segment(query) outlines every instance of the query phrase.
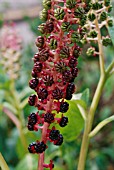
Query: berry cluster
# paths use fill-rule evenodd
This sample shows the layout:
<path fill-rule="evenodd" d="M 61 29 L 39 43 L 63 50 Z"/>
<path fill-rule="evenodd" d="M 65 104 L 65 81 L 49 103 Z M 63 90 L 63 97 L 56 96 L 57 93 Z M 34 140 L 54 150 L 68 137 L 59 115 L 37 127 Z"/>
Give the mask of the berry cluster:
<path fill-rule="evenodd" d="M 42 132 L 42 140 L 45 146 L 48 140 L 55 145 L 61 145 L 63 142 L 63 137 L 57 129 L 53 126 L 49 127 L 51 123 L 58 123 L 61 127 L 65 127 L 68 123 L 68 118 L 62 114 L 68 111 L 69 107 L 69 103 L 65 100 L 71 100 L 72 95 L 75 91 L 75 87 L 74 83 L 73 83 L 78 74 L 78 70 L 77 66 L 78 62 L 78 58 L 81 52 L 81 47 L 84 37 L 85 39 L 86 30 L 84 26 L 86 23 L 87 17 L 87 13 L 90 8 L 87 3 L 80 0 L 76 1 L 77 0 L 43 0 L 43 4 L 44 8 L 41 13 L 40 18 L 46 22 L 37 27 L 42 35 L 37 37 L 35 43 L 39 51 L 33 56 L 34 65 L 32 71 L 32 78 L 29 82 L 30 88 L 34 89 L 37 95 L 31 95 L 29 98 L 29 104 L 38 108 L 38 110 L 42 110 L 42 114 L 33 114 L 28 117 L 28 130 L 35 130 L 41 128 Z M 31 152 L 31 147 L 33 148 L 32 153 L 36 153 L 36 145 L 34 143 L 29 145 L 29 151 Z M 41 166 L 50 168 L 50 170 L 54 167 L 52 165 L 51 169 L 49 165 L 44 164 Z M 56 117 L 56 113 L 60 113 L 60 117 Z M 46 149 L 43 145 L 42 152 Z"/>
<path fill-rule="evenodd" d="M 113 19 L 110 18 L 109 13 L 111 12 L 112 8 L 111 3 L 110 5 L 110 0 L 105 0 L 101 1 L 95 2 L 90 1 L 88 4 L 90 5 L 90 9 L 87 16 L 88 18 L 86 25 L 86 29 L 88 30 L 85 38 L 85 42 L 98 41 L 98 39 L 101 39 L 101 42 L 103 46 L 107 46 L 112 44 L 112 42 L 109 36 L 108 32 L 108 30 L 106 35 L 104 35 L 106 36 L 102 35 L 102 31 L 101 30 L 104 26 L 105 28 L 112 27 L 113 25 Z M 98 54 L 95 49 L 94 47 L 90 47 L 89 49 L 88 47 L 87 54 L 89 56 L 96 56 L 96 54 Z"/>

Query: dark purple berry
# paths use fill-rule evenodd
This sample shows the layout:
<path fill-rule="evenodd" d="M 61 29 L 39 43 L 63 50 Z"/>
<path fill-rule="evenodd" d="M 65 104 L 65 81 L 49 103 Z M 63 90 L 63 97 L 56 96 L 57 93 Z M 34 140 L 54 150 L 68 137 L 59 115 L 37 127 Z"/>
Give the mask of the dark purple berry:
<path fill-rule="evenodd" d="M 46 33 L 50 33 L 54 30 L 54 26 L 53 22 L 49 21 L 47 21 L 45 27 L 45 29 Z"/>
<path fill-rule="evenodd" d="M 32 75 L 31 73 L 32 77 L 36 78 L 37 76 L 37 71 L 36 73 L 33 69 L 32 71 Z"/>
<path fill-rule="evenodd" d="M 61 102 L 60 107 L 60 112 L 64 113 L 68 111 L 67 110 L 69 109 L 69 104 L 66 102 Z"/>
<path fill-rule="evenodd" d="M 28 102 L 30 106 L 34 106 L 35 104 L 35 103 L 37 96 L 33 94 L 33 95 L 30 96 L 28 100 Z"/>
<path fill-rule="evenodd" d="M 39 53 L 36 53 L 34 56 L 33 61 L 34 59 L 34 63 L 38 62 L 39 60 Z"/>
<path fill-rule="evenodd" d="M 49 138 L 54 141 L 54 140 L 58 140 L 59 134 L 60 134 L 59 130 L 51 130 L 49 134 Z"/>
<path fill-rule="evenodd" d="M 36 153 L 43 153 L 46 149 L 46 145 L 43 141 L 41 142 L 36 142 L 36 143 L 35 147 Z"/>
<path fill-rule="evenodd" d="M 39 61 L 46 62 L 44 61 L 48 60 L 49 56 L 49 50 L 45 48 L 46 49 L 41 49 L 43 50 L 39 51 L 38 55 Z"/>
<path fill-rule="evenodd" d="M 76 66 L 77 64 L 77 59 L 73 57 L 71 59 L 70 57 L 69 63 L 69 67 L 71 67 L 71 68 Z"/>
<path fill-rule="evenodd" d="M 78 72 L 78 68 L 76 67 L 72 69 L 72 74 L 73 78 L 77 77 Z"/>
<path fill-rule="evenodd" d="M 56 86 L 55 90 L 52 91 L 52 95 L 54 99 L 58 100 L 62 98 L 63 97 L 63 93 L 62 90 L 61 90 L 57 87 Z"/>
<path fill-rule="evenodd" d="M 63 81 L 68 82 L 70 82 L 72 79 L 72 74 L 70 70 L 66 70 L 63 74 Z"/>
<path fill-rule="evenodd" d="M 66 126 L 68 122 L 68 118 L 66 117 L 62 117 L 60 122 L 59 123 L 59 124 L 61 127 L 65 127 Z"/>
<path fill-rule="evenodd" d="M 49 75 L 45 75 L 43 78 L 43 81 L 46 86 L 50 86 L 54 83 L 53 78 L 53 77 Z"/>
<path fill-rule="evenodd" d="M 54 121 L 54 115 L 50 113 L 47 112 L 44 116 L 44 122 L 51 123 Z"/>
<path fill-rule="evenodd" d="M 38 90 L 38 95 L 39 99 L 43 100 L 47 98 L 48 94 L 48 91 L 44 88 Z"/>
<path fill-rule="evenodd" d="M 42 63 L 38 62 L 37 61 L 34 65 L 33 70 L 35 74 L 40 73 L 42 69 Z"/>
<path fill-rule="evenodd" d="M 34 131 L 34 125 L 29 123 L 28 124 L 27 126 L 29 131 Z"/>
<path fill-rule="evenodd" d="M 56 145 L 61 145 L 63 142 L 63 137 L 60 133 L 58 136 L 58 140 L 55 142 L 53 143 Z"/>
<path fill-rule="evenodd" d="M 67 94 L 69 91 L 72 95 L 73 94 L 75 90 L 75 86 L 74 83 L 69 83 L 66 90 Z"/>
<path fill-rule="evenodd" d="M 31 113 L 29 117 L 28 118 L 28 122 L 31 124 L 35 125 L 37 122 L 37 115 L 35 113 Z"/>
<path fill-rule="evenodd" d="M 44 44 L 44 37 L 40 36 L 38 36 L 35 42 L 36 46 L 40 48 L 42 48 Z"/>
<path fill-rule="evenodd" d="M 80 54 L 81 50 L 82 49 L 78 46 L 76 46 L 73 52 L 74 57 L 78 58 Z"/>
<path fill-rule="evenodd" d="M 28 149 L 30 153 L 36 153 L 36 148 L 35 150 L 36 144 L 36 142 L 32 142 L 34 143 L 29 144 Z"/>
<path fill-rule="evenodd" d="M 65 99 L 67 100 L 71 100 L 72 98 L 72 94 L 68 92 L 67 94 L 66 92 L 66 95 Z"/>
<path fill-rule="evenodd" d="M 34 78 L 30 80 L 29 83 L 30 88 L 35 89 L 37 87 L 38 83 L 38 79 Z"/>

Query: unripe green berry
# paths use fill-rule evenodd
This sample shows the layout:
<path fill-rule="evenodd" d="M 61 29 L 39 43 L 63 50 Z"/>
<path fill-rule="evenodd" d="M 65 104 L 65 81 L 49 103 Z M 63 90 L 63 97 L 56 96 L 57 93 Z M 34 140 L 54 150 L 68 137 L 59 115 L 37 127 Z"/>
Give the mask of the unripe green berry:
<path fill-rule="evenodd" d="M 51 7 L 51 0 L 43 0 L 43 5 L 46 10 L 50 9 Z"/>
<path fill-rule="evenodd" d="M 102 12 L 100 16 L 100 20 L 103 21 L 105 21 L 107 18 L 107 13 L 106 12 Z"/>
<path fill-rule="evenodd" d="M 87 39 L 85 38 L 83 38 L 82 37 L 81 42 L 83 45 L 87 43 Z"/>
<path fill-rule="evenodd" d="M 112 27 L 113 25 L 113 20 L 111 18 L 109 21 L 108 19 L 108 23 L 107 21 L 109 27 Z"/>
<path fill-rule="evenodd" d="M 44 21 L 46 21 L 48 17 L 48 13 L 47 9 L 44 8 L 41 12 L 40 15 L 40 19 Z"/>
<path fill-rule="evenodd" d="M 76 4 L 76 0 L 66 0 L 66 7 L 70 9 L 74 8 Z"/>
<path fill-rule="evenodd" d="M 50 48 L 52 49 L 56 49 L 57 47 L 57 40 L 55 39 L 51 39 L 50 42 Z"/>
<path fill-rule="evenodd" d="M 97 32 L 94 30 L 90 32 L 89 36 L 92 38 L 96 38 L 97 36 Z"/>
<path fill-rule="evenodd" d="M 105 37 L 102 41 L 102 44 L 105 46 L 111 45 L 112 42 L 111 39 L 106 37 L 106 39 Z"/>
<path fill-rule="evenodd" d="M 80 34 L 75 31 L 75 32 L 72 33 L 71 38 L 72 43 L 76 43 L 80 41 Z"/>
<path fill-rule="evenodd" d="M 45 33 L 45 23 L 42 23 L 42 24 L 38 26 L 38 30 L 43 34 Z"/>
<path fill-rule="evenodd" d="M 92 4 L 92 9 L 97 10 L 102 8 L 103 7 L 101 3 L 96 2 Z"/>
<path fill-rule="evenodd" d="M 113 7 L 112 6 L 111 4 L 108 9 L 109 14 L 111 12 Z"/>
<path fill-rule="evenodd" d="M 94 47 L 90 47 L 90 49 L 89 47 L 86 53 L 88 56 L 92 56 L 94 54 L 95 50 L 95 48 Z"/>
<path fill-rule="evenodd" d="M 91 21 L 94 21 L 96 17 L 94 13 L 92 13 L 88 15 L 88 19 Z"/>
<path fill-rule="evenodd" d="M 83 18 L 81 17 L 85 14 L 85 10 L 81 7 L 80 7 L 76 8 L 76 10 L 74 11 L 74 15 L 78 18 Z"/>
<path fill-rule="evenodd" d="M 70 30 L 71 26 L 72 25 L 68 22 L 63 22 L 61 26 L 61 28 L 64 32 L 68 32 Z"/>
<path fill-rule="evenodd" d="M 59 8 L 58 8 L 54 10 L 54 15 L 57 20 L 62 20 L 64 17 L 65 13 L 63 9 Z"/>
<path fill-rule="evenodd" d="M 104 4 L 107 8 L 110 4 L 110 0 L 104 0 Z"/>
<path fill-rule="evenodd" d="M 69 47 L 66 46 L 64 47 L 60 50 L 60 57 L 63 58 L 68 58 L 70 54 Z"/>
<path fill-rule="evenodd" d="M 80 22 L 78 23 L 82 26 L 84 26 L 86 24 L 87 16 L 85 15 L 83 15 L 81 19 L 80 17 Z"/>

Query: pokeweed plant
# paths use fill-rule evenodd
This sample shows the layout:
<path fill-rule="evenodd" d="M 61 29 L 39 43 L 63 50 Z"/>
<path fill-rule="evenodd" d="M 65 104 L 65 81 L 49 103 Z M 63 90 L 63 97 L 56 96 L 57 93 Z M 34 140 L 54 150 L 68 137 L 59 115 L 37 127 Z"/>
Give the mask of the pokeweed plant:
<path fill-rule="evenodd" d="M 45 160 L 45 151 L 48 147 L 47 145 L 48 141 L 52 143 L 57 146 L 62 144 L 64 140 L 64 137 L 57 128 L 56 124 L 63 128 L 69 123 L 69 118 L 64 115 L 68 110 L 70 106 L 69 104 L 76 89 L 75 84 L 73 83 L 78 73 L 78 58 L 83 50 L 83 44 L 88 43 L 95 42 L 98 46 L 98 51 L 93 47 L 89 47 L 87 50 L 87 55 L 99 56 L 100 78 L 94 95 L 91 104 L 88 108 L 83 106 L 83 104 L 81 104 L 81 100 L 77 100 L 76 103 L 84 119 L 85 123 L 84 133 L 83 137 L 78 166 L 78 170 L 84 170 L 85 168 L 86 159 L 90 138 L 94 136 L 103 126 L 110 122 L 114 120 L 114 116 L 110 117 L 98 124 L 96 128 L 92 131 L 92 126 L 94 118 L 95 113 L 102 93 L 103 88 L 107 80 L 113 73 L 114 61 L 111 63 L 107 69 L 105 69 L 103 46 L 109 46 L 112 42 L 108 32 L 106 36 L 102 36 L 101 28 L 105 27 L 107 28 L 113 26 L 113 22 L 111 18 L 110 20 L 109 14 L 112 8 L 110 4 L 110 0 L 98 1 L 84 0 L 86 1 L 76 0 L 43 0 L 43 9 L 40 15 L 41 19 L 45 22 L 38 26 L 38 29 L 43 36 L 38 36 L 35 43 L 39 51 L 33 56 L 34 65 L 32 71 L 32 78 L 29 82 L 29 87 L 37 93 L 30 96 L 28 102 L 30 106 L 34 106 L 38 109 L 37 113 L 31 113 L 28 118 L 28 130 L 32 131 L 36 131 L 41 130 L 41 141 L 38 140 L 30 144 L 28 147 L 29 152 L 35 154 L 35 153 L 39 154 L 38 170 L 42 170 L 45 168 L 52 170 L 54 167 L 53 160 L 50 160 L 50 163 L 46 164 L 44 158 Z"/>

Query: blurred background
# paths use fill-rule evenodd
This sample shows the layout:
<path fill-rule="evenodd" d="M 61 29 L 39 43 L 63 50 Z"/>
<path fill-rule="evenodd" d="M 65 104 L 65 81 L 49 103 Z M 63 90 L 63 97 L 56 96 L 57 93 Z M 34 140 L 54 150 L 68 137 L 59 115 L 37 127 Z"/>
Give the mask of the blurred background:
<path fill-rule="evenodd" d="M 36 139 L 40 139 L 40 132 L 29 132 L 26 127 L 27 122 L 27 118 L 30 112 L 37 111 L 32 107 L 30 107 L 27 103 L 29 95 L 34 92 L 28 87 L 28 83 L 31 78 L 31 72 L 33 65 L 32 57 L 37 50 L 35 46 L 35 38 L 40 35 L 36 27 L 43 22 L 39 18 L 39 14 L 42 8 L 42 0 L 25 0 L 27 1 L 19 0 L 0 0 L 0 33 L 5 36 L 4 42 L 0 39 L 3 45 L 0 54 L 0 151 L 2 154 L 11 170 L 36 170 L 37 164 L 37 155 L 32 155 L 28 154 L 27 147 L 30 142 L 36 141 Z M 114 123 L 110 123 L 110 124 L 102 129 L 100 133 L 95 136 L 90 142 L 89 151 L 87 162 L 86 170 L 114 170 Z M 45 162 L 49 162 L 50 159 L 53 159 L 55 164 L 55 170 L 75 170 L 77 165 L 82 137 L 82 132 L 77 139 L 69 141 L 65 141 L 61 147 L 55 147 L 50 144 L 46 152 L 47 157 Z M 84 54 L 79 58 L 79 65 L 78 63 L 79 72 L 79 76 L 76 78 L 75 83 L 77 87 L 77 93 L 81 93 L 86 89 L 90 89 L 90 93 L 88 105 L 90 103 L 96 88 L 99 78 L 99 65 L 97 57 L 89 57 Z M 108 81 L 105 86 L 97 111 L 95 118 L 94 125 L 95 126 L 102 120 L 114 114 L 114 75 Z M 114 44 L 104 49 L 106 66 L 113 60 L 114 56 Z M 9 41 L 11 45 L 11 50 L 7 51 L 6 48 Z M 15 44 L 12 44 L 12 39 L 15 37 L 16 41 Z M 113 9 L 110 15 L 114 18 L 114 9 Z M 9 33 L 13 38 L 7 39 Z M 107 29 L 103 28 L 102 32 L 105 33 Z M 17 56 L 14 62 L 12 56 Z M 15 34 L 10 30 L 13 27 Z M 7 28 L 7 24 L 9 22 L 10 28 Z M 112 4 L 114 8 L 114 5 L 114 0 L 112 0 Z M 14 68 L 13 72 L 10 71 Z M 3 26 L 5 23 L 5 27 Z"/>

